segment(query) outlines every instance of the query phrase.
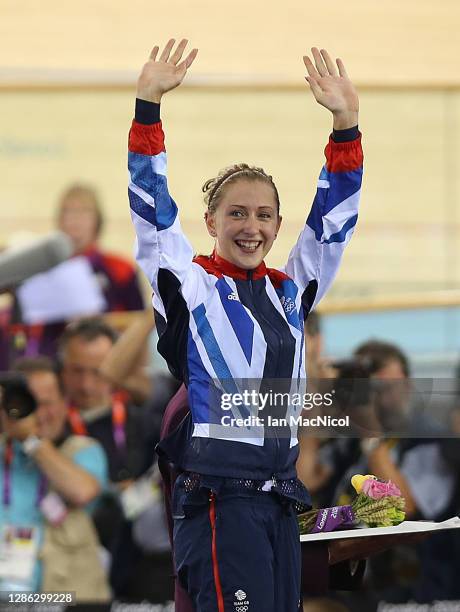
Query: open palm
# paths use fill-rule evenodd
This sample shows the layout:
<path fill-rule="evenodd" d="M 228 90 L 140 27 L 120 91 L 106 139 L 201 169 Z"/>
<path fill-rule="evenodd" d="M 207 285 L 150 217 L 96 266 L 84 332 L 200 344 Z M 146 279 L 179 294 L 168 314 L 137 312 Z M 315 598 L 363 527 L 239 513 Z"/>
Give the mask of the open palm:
<path fill-rule="evenodd" d="M 325 48 L 320 51 L 316 48 L 312 48 L 312 53 L 315 63 L 306 55 L 303 59 L 309 76 L 306 78 L 311 88 L 313 94 L 318 103 L 325 107 L 334 113 L 351 113 L 358 112 L 359 108 L 359 103 L 358 96 L 353 84 L 348 76 L 344 65 L 341 59 L 337 59 L 335 65 Z"/>
<path fill-rule="evenodd" d="M 147 62 L 144 66 L 138 79 L 137 86 L 137 97 L 141 99 L 153 102 L 159 102 L 163 94 L 180 85 L 199 50 L 194 49 L 182 60 L 183 53 L 188 42 L 186 39 L 182 39 L 172 54 L 171 53 L 175 44 L 175 39 L 170 39 L 164 48 L 158 60 L 159 46 L 154 47 Z"/>

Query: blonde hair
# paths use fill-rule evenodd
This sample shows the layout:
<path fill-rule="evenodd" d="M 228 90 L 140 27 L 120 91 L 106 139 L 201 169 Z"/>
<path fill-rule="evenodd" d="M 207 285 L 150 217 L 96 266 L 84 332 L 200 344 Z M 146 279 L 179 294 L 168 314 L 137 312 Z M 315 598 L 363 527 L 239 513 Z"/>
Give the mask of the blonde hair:
<path fill-rule="evenodd" d="M 272 177 L 265 172 L 262 168 L 242 163 L 229 166 L 221 170 L 216 177 L 208 180 L 203 185 L 202 190 L 204 194 L 204 198 L 208 213 L 214 214 L 225 192 L 225 187 L 242 179 L 254 181 L 258 180 L 270 185 L 273 189 L 277 205 L 277 211 L 279 214 L 280 204 L 278 191 Z"/>
<path fill-rule="evenodd" d="M 57 211 L 57 218 L 59 221 L 62 215 L 65 202 L 71 198 L 85 198 L 89 200 L 93 206 L 96 222 L 95 233 L 98 238 L 102 232 L 104 221 L 104 216 L 99 196 L 95 188 L 89 185 L 82 183 L 76 183 L 69 186 L 60 196 Z"/>

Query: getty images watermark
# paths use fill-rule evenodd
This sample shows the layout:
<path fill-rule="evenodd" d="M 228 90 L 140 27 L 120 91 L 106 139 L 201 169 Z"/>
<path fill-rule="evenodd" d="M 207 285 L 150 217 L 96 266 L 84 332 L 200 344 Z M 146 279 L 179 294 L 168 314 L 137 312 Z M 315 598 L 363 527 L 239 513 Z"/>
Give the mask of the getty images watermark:
<path fill-rule="evenodd" d="M 329 438 L 334 437 L 367 438 L 460 438 L 460 396 L 457 379 L 413 378 L 401 379 L 343 378 L 299 380 L 287 379 L 212 379 L 207 388 L 199 388 L 201 402 L 198 412 L 201 421 L 195 425 L 197 435 L 208 435 L 224 439 L 245 439 L 274 437 L 291 439 L 296 428 L 301 428 L 301 435 Z"/>
<path fill-rule="evenodd" d="M 220 422 L 223 427 L 319 427 L 350 427 L 350 419 L 347 414 L 339 417 L 326 414 L 307 415 L 304 411 L 311 411 L 315 409 L 327 409 L 333 405 L 335 390 L 324 393 L 318 393 L 282 392 L 270 390 L 261 392 L 254 389 L 250 390 L 247 389 L 241 392 L 222 394 L 220 404 L 222 411 L 230 413 L 222 416 Z M 250 412 L 245 416 L 236 416 L 234 412 L 243 410 Z M 285 413 L 280 415 L 280 408 Z"/>

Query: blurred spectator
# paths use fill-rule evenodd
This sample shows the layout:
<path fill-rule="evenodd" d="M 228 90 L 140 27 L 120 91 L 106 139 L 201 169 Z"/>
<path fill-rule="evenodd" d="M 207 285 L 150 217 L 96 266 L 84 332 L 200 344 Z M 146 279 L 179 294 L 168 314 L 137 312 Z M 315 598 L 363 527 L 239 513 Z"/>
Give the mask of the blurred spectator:
<path fill-rule="evenodd" d="M 0 414 L 4 435 L 0 448 L 3 458 L 0 476 L 3 502 L 0 508 L 0 518 L 4 534 L 8 532 L 10 558 L 3 559 L 1 574 L 1 590 L 61 591 L 75 591 L 79 602 L 109 600 L 109 591 L 101 560 L 97 535 L 87 509 L 107 484 L 106 460 L 102 448 L 92 438 L 71 436 L 66 428 L 67 410 L 52 363 L 45 358 L 21 360 L 15 367 L 26 377 L 30 391 L 21 379 L 5 383 Z M 21 557 L 13 562 L 19 549 Z"/>
<path fill-rule="evenodd" d="M 442 432 L 438 423 L 421 413 L 412 401 L 409 363 L 407 358 L 397 346 L 387 343 L 374 340 L 360 346 L 355 352 L 356 357 L 368 360 L 372 378 L 379 381 L 377 399 L 378 415 L 387 436 L 396 435 L 396 439 L 390 440 L 376 439 L 364 442 L 362 446 L 370 471 L 385 480 L 391 480 L 397 484 L 406 500 L 406 514 L 409 518 L 417 515 L 425 519 L 436 519 L 444 515 L 450 503 L 455 484 L 455 476 L 443 458 L 442 444 L 433 437 Z"/>
<path fill-rule="evenodd" d="M 101 364 L 100 371 L 105 378 L 131 394 L 137 402 L 145 404 L 152 449 L 160 439 L 161 422 L 167 403 L 177 390 L 179 385 L 178 381 L 165 372 L 152 371 L 151 365 L 147 366 L 151 335 L 155 327 L 153 312 L 149 310 L 139 314 L 136 318 L 117 340 Z M 132 531 L 134 543 L 144 552 L 144 559 L 150 563 L 150 581 L 152 585 L 161 580 L 166 585 L 170 583 L 170 577 L 172 573 L 172 560 L 170 552 L 170 546 L 163 503 L 163 490 L 161 494 L 152 499 L 132 520 Z M 137 578 L 142 588 L 145 572 L 137 571 Z M 159 484 L 158 473 L 154 472 L 153 480 L 155 486 Z M 167 577 L 166 581 L 161 579 L 166 571 Z"/>
<path fill-rule="evenodd" d="M 98 244 L 99 239 L 105 222 L 100 202 L 95 189 L 87 185 L 77 183 L 67 188 L 60 198 L 57 213 L 57 226 L 70 237 L 74 243 L 77 254 L 84 255 L 88 259 L 99 282 L 107 303 L 106 311 L 121 311 L 142 310 L 144 305 L 135 268 L 132 263 L 119 255 L 103 251 Z"/>
<path fill-rule="evenodd" d="M 408 379 L 410 375 L 410 366 L 408 358 L 402 350 L 397 346 L 391 343 L 372 339 L 360 345 L 354 352 L 354 356 L 369 360 L 369 367 L 374 373 L 378 372 L 379 378 L 385 379 Z"/>
<path fill-rule="evenodd" d="M 68 325 L 60 340 L 59 356 L 62 380 L 69 405 L 69 422 L 73 432 L 77 434 L 89 434 L 101 443 L 107 454 L 111 481 L 124 486 L 144 472 L 150 466 L 154 453 L 152 448 L 148 453 L 145 441 L 145 425 L 141 408 L 131 404 L 126 395 L 115 393 L 114 387 L 100 372 L 100 366 L 111 350 L 117 338 L 116 332 L 100 318 L 86 318 Z"/>
<path fill-rule="evenodd" d="M 432 438 L 441 431 L 437 424 L 420 414 L 412 402 L 408 359 L 398 347 L 389 343 L 372 340 L 360 346 L 355 352 L 356 370 L 354 374 L 344 370 L 338 378 L 343 380 L 364 377 L 366 371 L 370 381 L 368 401 L 362 398 L 357 404 L 357 394 L 352 394 L 348 400 L 349 408 L 355 416 L 358 412 L 364 415 L 367 411 L 372 419 L 369 433 L 361 429 L 359 446 L 353 438 L 346 440 L 333 440 L 322 449 L 320 460 L 329 465 L 329 472 L 337 477 L 339 471 L 343 474 L 329 503 L 348 503 L 353 492 L 348 478 L 355 473 L 372 473 L 385 480 L 391 480 L 397 484 L 406 500 L 406 514 L 408 518 L 420 516 L 426 519 L 435 519 L 442 515 L 449 505 L 455 482 L 455 478 L 443 458 L 439 441 Z M 344 446 L 356 449 L 349 453 L 348 462 L 344 458 Z"/>
<path fill-rule="evenodd" d="M 96 192 L 92 187 L 81 184 L 73 184 L 63 193 L 59 200 L 56 218 L 58 228 L 70 236 L 75 248 L 75 257 L 84 257 L 88 262 L 97 282 L 97 292 L 101 294 L 101 304 L 105 301 L 105 312 L 143 310 L 144 302 L 135 266 L 123 256 L 103 250 L 98 243 L 104 224 L 103 212 Z M 50 319 L 28 324 L 23 319 L 19 300 L 15 298 L 13 308 L 3 311 L 0 317 L 0 345 L 7 347 L 0 356 L 0 367 L 6 369 L 16 357 L 26 356 L 46 355 L 54 358 L 57 350 L 57 341 L 70 317 L 65 320 Z M 60 295 L 53 295 L 53 300 L 59 300 Z"/>
<path fill-rule="evenodd" d="M 410 372 L 409 360 L 400 348 L 393 344 L 376 340 L 371 340 L 359 346 L 354 352 L 354 356 L 361 360 L 368 369 L 372 378 L 381 381 L 379 385 L 378 404 L 379 413 L 378 417 L 385 431 L 401 435 L 407 427 L 413 430 L 421 424 L 417 421 L 408 423 L 412 416 Z"/>
<path fill-rule="evenodd" d="M 352 395 L 348 402 L 350 413 L 356 412 L 357 404 L 361 405 L 361 414 L 373 410 L 377 419 L 370 434 L 363 430 L 359 440 L 351 438 L 330 440 L 320 449 L 319 462 L 327 466 L 331 478 L 320 493 L 326 493 L 325 505 L 348 504 L 355 495 L 350 483 L 351 475 L 371 473 L 384 480 L 392 480 L 400 489 L 406 501 L 406 517 L 410 519 L 443 520 L 455 514 L 457 509 L 458 473 L 446 457 L 445 442 L 436 437 L 441 431 L 438 423 L 418 410 L 411 397 L 411 385 L 408 359 L 398 347 L 389 343 L 373 340 L 360 346 L 355 352 L 356 366 L 367 370 L 369 378 L 368 398 Z M 420 568 L 413 549 L 398 549 L 373 562 L 371 583 L 373 590 L 384 589 L 386 601 L 406 601 L 408 596 L 416 596 L 421 602 L 436 599 L 447 599 L 453 595 L 457 583 L 452 573 L 453 549 L 446 555 L 445 551 L 454 546 L 457 539 L 454 534 L 434 536 L 419 546 Z M 420 570 L 420 582 L 412 593 L 411 585 Z M 336 387 L 344 373 L 350 378 L 350 373 L 342 372 L 336 383 Z"/>
<path fill-rule="evenodd" d="M 375 439 L 364 443 L 362 447 L 370 472 L 386 480 L 390 479 L 397 484 L 406 500 L 406 515 L 408 519 L 442 520 L 452 517 L 458 510 L 458 493 L 459 477 L 454 465 L 449 460 L 446 450 L 449 440 L 435 438 L 437 434 L 444 433 L 434 419 L 419 410 L 417 405 L 410 401 L 409 363 L 407 358 L 397 346 L 374 340 L 360 346 L 354 354 L 371 361 L 374 378 L 386 384 L 379 390 L 379 414 L 388 432 L 408 436 L 384 440 Z M 460 542 L 458 534 L 446 532 L 434 535 L 418 546 L 418 559 L 414 559 L 414 549 L 400 549 L 374 563 L 373 570 L 377 585 L 388 584 L 384 597 L 388 600 L 403 601 L 409 597 L 421 602 L 457 598 L 460 592 L 457 579 Z M 395 582 L 407 586 L 405 590 L 395 588 Z M 412 585 L 416 568 L 419 574 L 418 580 Z"/>
<path fill-rule="evenodd" d="M 75 433 L 88 433 L 100 441 L 108 456 L 110 477 L 115 486 L 113 497 L 106 497 L 95 513 L 95 520 L 101 540 L 112 555 L 111 582 L 117 596 L 155 601 L 165 601 L 171 595 L 172 581 L 167 579 L 170 572 L 170 555 L 167 539 L 163 537 L 166 544 L 158 554 L 147 554 L 145 547 L 137 546 L 133 538 L 133 520 L 139 517 L 154 501 L 152 494 L 152 477 L 145 472 L 154 462 L 154 444 L 159 435 L 159 419 L 154 420 L 148 407 L 133 405 L 126 394 L 115 393 L 114 387 L 101 372 L 103 363 L 111 363 L 117 337 L 114 330 L 99 318 L 89 318 L 68 325 L 61 339 L 59 356 L 64 387 L 69 400 L 69 423 Z M 150 541 L 161 547 L 161 538 L 154 538 L 155 534 L 150 534 Z M 165 533 L 164 521 L 151 527 Z M 137 356 L 137 347 L 132 354 Z"/>

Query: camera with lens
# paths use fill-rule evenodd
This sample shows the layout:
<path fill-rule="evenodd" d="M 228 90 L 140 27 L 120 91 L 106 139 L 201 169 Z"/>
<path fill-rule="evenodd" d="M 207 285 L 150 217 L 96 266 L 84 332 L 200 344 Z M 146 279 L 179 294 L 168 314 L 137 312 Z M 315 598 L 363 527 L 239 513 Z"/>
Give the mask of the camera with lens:
<path fill-rule="evenodd" d="M 343 410 L 351 410 L 358 406 L 364 406 L 372 402 L 373 382 L 370 377 L 373 370 L 373 365 L 368 359 L 356 358 L 340 360 L 333 363 L 332 367 L 336 370 L 337 374 L 336 378 L 332 380 L 335 393 L 335 399 L 338 405 Z"/>
<path fill-rule="evenodd" d="M 0 373 L 0 408 L 5 411 L 9 419 L 18 420 L 25 418 L 34 412 L 37 407 L 37 402 L 29 389 L 26 380 L 22 375 L 15 373 Z"/>

